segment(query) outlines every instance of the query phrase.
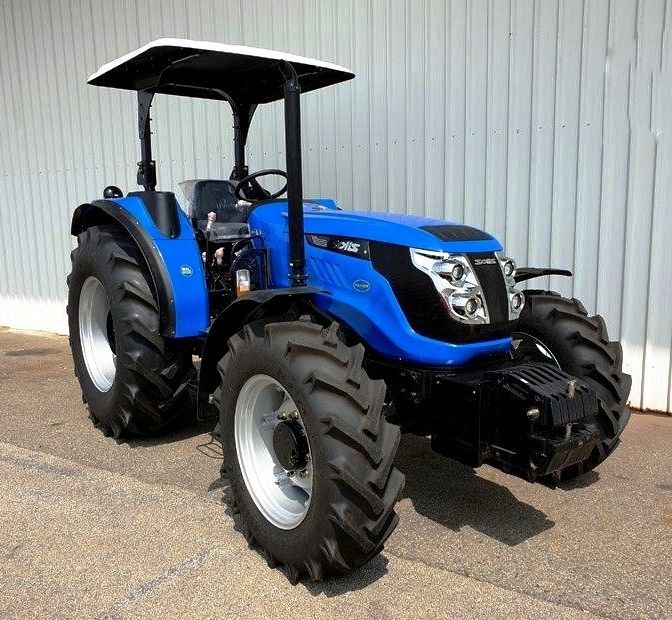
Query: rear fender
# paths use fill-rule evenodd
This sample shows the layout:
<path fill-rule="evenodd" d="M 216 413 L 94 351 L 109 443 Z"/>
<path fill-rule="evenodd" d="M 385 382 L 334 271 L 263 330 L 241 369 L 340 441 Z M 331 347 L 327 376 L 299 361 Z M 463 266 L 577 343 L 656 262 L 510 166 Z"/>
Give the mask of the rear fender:
<path fill-rule="evenodd" d="M 74 212 L 70 232 L 76 236 L 92 226 L 114 223 L 121 225 L 134 240 L 142 254 L 150 273 L 159 306 L 160 320 L 160 332 L 163 336 L 177 338 L 195 337 L 206 333 L 209 325 L 209 313 L 206 283 L 201 259 L 193 230 L 186 216 L 179 207 L 172 194 L 160 192 L 137 192 L 126 197 L 108 200 L 99 200 L 80 205 Z M 165 204 L 158 205 L 145 194 L 161 194 L 169 197 Z"/>

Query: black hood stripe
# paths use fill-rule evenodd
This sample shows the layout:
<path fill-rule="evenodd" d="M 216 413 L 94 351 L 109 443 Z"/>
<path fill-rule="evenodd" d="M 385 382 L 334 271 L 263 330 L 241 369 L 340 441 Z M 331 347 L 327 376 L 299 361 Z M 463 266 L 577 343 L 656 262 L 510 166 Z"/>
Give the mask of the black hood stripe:
<path fill-rule="evenodd" d="M 491 240 L 492 238 L 490 235 L 478 229 L 466 225 L 456 224 L 446 224 L 444 225 L 439 225 L 421 226 L 420 228 L 430 233 L 441 240 L 446 242 L 459 241 L 468 241 Z"/>

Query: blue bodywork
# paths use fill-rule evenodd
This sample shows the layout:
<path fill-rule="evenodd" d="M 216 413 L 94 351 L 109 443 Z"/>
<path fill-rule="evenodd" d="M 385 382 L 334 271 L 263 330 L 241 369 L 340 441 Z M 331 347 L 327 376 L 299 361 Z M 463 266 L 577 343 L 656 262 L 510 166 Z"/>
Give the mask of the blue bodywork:
<path fill-rule="evenodd" d="M 164 263 L 171 281 L 175 314 L 174 337 L 178 338 L 193 337 L 207 333 L 210 325 L 207 289 L 204 271 L 194 231 L 188 219 L 181 209 L 177 209 L 180 223 L 180 234 L 175 237 L 168 237 L 157 228 L 142 200 L 138 197 L 128 196 L 127 197 L 112 199 L 139 222 L 140 226 L 153 242 Z"/>
<path fill-rule="evenodd" d="M 382 356 L 404 362 L 440 366 L 461 366 L 480 355 L 505 351 L 510 347 L 511 339 L 507 338 L 464 344 L 452 344 L 421 336 L 411 328 L 387 280 L 374 269 L 370 261 L 305 244 L 309 286 L 325 291 L 314 296 L 318 307 L 355 331 L 365 344 Z M 421 249 L 461 253 L 501 251 L 502 245 L 494 238 L 475 241 L 446 242 L 419 227 L 446 224 L 443 220 L 396 214 L 340 211 L 332 200 L 321 199 L 308 202 L 304 208 L 304 228 L 306 234 L 319 234 L 384 242 Z M 164 262 L 172 283 L 175 311 L 175 338 L 205 336 L 210 326 L 208 298 L 205 276 L 194 232 L 186 215 L 179 209 L 180 233 L 178 237 L 168 237 L 156 227 L 142 200 L 136 197 L 126 197 L 113 200 L 135 218 L 154 243 Z M 259 234 L 257 245 L 268 249 L 271 288 L 289 288 L 289 247 L 287 201 L 279 200 L 255 208 L 249 218 L 250 229 Z"/>
<path fill-rule="evenodd" d="M 308 285 L 328 292 L 316 294 L 316 302 L 319 307 L 354 330 L 368 346 L 383 356 L 407 362 L 441 366 L 459 366 L 467 363 L 476 356 L 509 350 L 511 338 L 456 345 L 431 339 L 417 334 L 410 326 L 397 301 L 387 280 L 373 268 L 371 262 L 306 244 Z M 501 244 L 494 238 L 476 241 L 445 242 L 419 226 L 446 224 L 443 220 L 404 215 L 363 212 L 349 212 L 336 210 L 334 201 L 320 200 L 304 206 L 304 228 L 306 234 L 321 234 L 385 242 L 421 249 L 461 253 L 489 252 L 502 250 Z M 289 257 L 287 201 L 277 201 L 256 207 L 249 219 L 251 228 L 259 232 L 269 252 L 271 287 L 289 287 Z"/>

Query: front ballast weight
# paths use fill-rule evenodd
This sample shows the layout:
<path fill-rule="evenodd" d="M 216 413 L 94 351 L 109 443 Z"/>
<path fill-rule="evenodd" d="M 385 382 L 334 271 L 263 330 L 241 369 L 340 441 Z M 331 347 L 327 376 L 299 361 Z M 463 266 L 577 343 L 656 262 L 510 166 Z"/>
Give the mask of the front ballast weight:
<path fill-rule="evenodd" d="M 433 398 L 440 399 L 450 396 L 456 404 L 445 416 L 437 416 L 432 437 L 432 449 L 444 455 L 478 467 L 484 463 L 490 463 L 505 471 L 534 481 L 585 461 L 604 437 L 599 430 L 588 430 L 583 425 L 598 412 L 597 394 L 593 388 L 550 364 L 541 362 L 469 375 L 442 378 L 435 381 Z M 457 438 L 451 429 L 467 417 L 474 419 L 468 434 L 470 441 L 464 442 L 465 435 Z"/>

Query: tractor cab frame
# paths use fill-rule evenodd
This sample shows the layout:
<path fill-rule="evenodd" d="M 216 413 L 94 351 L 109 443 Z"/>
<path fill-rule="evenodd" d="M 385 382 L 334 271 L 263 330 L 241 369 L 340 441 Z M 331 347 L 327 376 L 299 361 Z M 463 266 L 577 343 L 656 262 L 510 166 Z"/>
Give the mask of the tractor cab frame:
<path fill-rule="evenodd" d="M 157 183 L 156 163 L 152 151 L 150 110 L 156 93 L 229 102 L 233 113 L 234 165 L 230 180 L 239 182 L 248 176 L 245 148 L 252 118 L 258 105 L 284 99 L 285 136 L 290 255 L 290 278 L 294 286 L 306 285 L 303 231 L 303 200 L 300 114 L 300 97 L 303 93 L 352 79 L 355 75 L 344 67 L 291 54 L 241 46 L 176 39 L 158 39 L 137 50 L 103 66 L 88 79 L 88 84 L 138 91 L 138 129 L 142 155 L 138 164 L 137 182 L 147 191 L 155 192 Z"/>

